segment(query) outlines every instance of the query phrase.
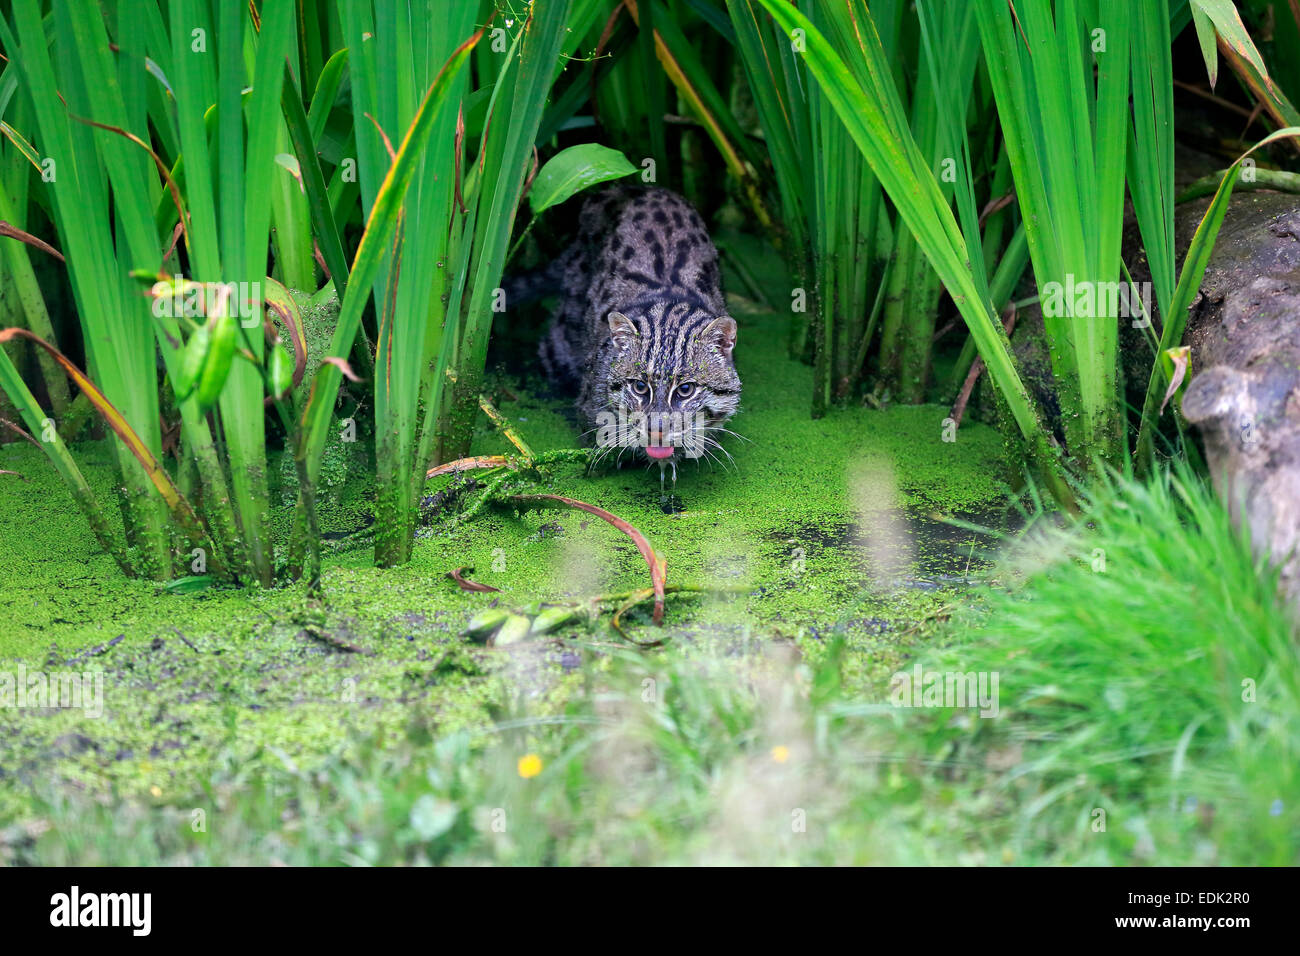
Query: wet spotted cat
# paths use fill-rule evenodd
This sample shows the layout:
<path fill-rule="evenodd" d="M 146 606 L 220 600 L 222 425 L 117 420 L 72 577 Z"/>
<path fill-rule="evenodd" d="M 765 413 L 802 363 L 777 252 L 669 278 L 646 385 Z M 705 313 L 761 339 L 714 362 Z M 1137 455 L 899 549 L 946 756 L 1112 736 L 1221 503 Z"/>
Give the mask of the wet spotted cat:
<path fill-rule="evenodd" d="M 648 457 L 662 461 L 710 454 L 725 423 L 738 409 L 742 385 L 732 362 L 738 325 L 727 313 L 720 282 L 718 255 L 699 214 L 685 199 L 663 188 L 635 189 L 620 186 L 602 190 L 587 199 L 579 213 L 578 238 L 550 267 L 516 284 L 513 292 L 526 298 L 559 291 L 561 303 L 540 346 L 540 360 L 552 381 L 578 390 L 577 408 L 588 424 L 598 446 L 610 449 L 641 448 Z"/>

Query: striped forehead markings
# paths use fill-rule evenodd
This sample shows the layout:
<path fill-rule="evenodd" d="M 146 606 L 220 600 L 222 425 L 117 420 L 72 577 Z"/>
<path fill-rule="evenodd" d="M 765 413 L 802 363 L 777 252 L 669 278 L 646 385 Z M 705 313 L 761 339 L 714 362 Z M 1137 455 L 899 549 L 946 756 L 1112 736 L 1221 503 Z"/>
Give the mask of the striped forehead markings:
<path fill-rule="evenodd" d="M 649 311 L 654 320 L 654 334 L 648 357 L 648 364 L 651 377 L 654 377 L 660 353 L 663 329 L 668 324 L 670 313 L 665 316 L 666 303 L 656 302 Z"/>
<path fill-rule="evenodd" d="M 643 342 L 649 343 L 642 360 L 647 379 L 654 379 L 657 369 L 666 362 L 674 380 L 679 377 L 680 367 L 686 359 L 689 347 L 697 340 L 700 332 L 717 318 L 712 311 L 700 307 L 697 303 L 679 301 L 671 303 L 662 300 L 653 303 L 635 319 Z M 665 342 L 665 332 L 669 338 Z"/>

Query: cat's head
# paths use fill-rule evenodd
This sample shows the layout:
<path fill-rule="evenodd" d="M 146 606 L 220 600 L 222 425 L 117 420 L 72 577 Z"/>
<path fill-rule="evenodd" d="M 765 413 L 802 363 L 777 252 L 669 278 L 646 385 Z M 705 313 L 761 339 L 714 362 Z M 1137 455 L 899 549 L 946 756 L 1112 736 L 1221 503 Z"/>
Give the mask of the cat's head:
<path fill-rule="evenodd" d="M 652 459 L 669 460 L 677 453 L 696 458 L 713 442 L 712 432 L 738 410 L 741 386 L 732 358 L 738 329 L 735 319 L 683 303 L 671 306 L 657 305 L 647 312 L 610 312 L 607 317 L 612 359 L 605 367 L 608 407 L 614 414 L 640 424 L 635 440 Z M 622 444 L 632 444 L 624 435 Z"/>

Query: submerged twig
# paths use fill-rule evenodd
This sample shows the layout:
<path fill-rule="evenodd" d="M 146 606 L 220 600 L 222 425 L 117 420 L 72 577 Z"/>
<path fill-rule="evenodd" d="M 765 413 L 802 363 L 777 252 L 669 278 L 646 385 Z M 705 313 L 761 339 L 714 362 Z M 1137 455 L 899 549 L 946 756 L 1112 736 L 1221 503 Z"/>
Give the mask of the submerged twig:
<path fill-rule="evenodd" d="M 511 471 L 532 470 L 552 462 L 588 460 L 590 455 L 587 450 L 565 449 L 536 454 L 515 427 L 495 406 L 486 395 L 479 395 L 479 406 L 494 426 L 518 451 L 519 457 L 504 455 L 483 455 L 466 457 L 429 468 L 426 473 L 426 480 L 446 475 L 454 475 L 466 471 L 505 468 Z"/>
<path fill-rule="evenodd" d="M 509 420 L 502 415 L 485 395 L 479 395 L 479 403 L 481 408 L 496 428 L 516 447 L 527 463 L 531 464 L 536 457 L 528 445 Z"/>
<path fill-rule="evenodd" d="M 4 418 L 0 418 L 0 426 L 6 427 L 10 429 L 37 448 L 41 448 L 41 444 L 28 432 L 18 425 Z"/>
<path fill-rule="evenodd" d="M 489 504 L 500 497 L 500 490 L 507 480 L 511 477 L 511 473 L 507 471 L 494 476 L 483 485 L 483 492 L 473 504 L 457 518 L 457 523 L 463 523 L 473 519 L 483 512 Z"/>
<path fill-rule="evenodd" d="M 548 463 L 566 461 L 590 461 L 591 456 L 588 450 L 564 449 L 536 454 L 513 426 L 485 395 L 480 395 L 480 406 L 493 424 L 518 449 L 519 457 L 503 455 L 474 456 L 437 466 L 427 471 L 425 479 L 472 470 L 500 470 L 484 482 L 482 494 L 457 520 L 459 524 L 471 520 L 493 502 L 512 505 L 520 510 L 551 508 L 580 510 L 599 517 L 631 538 L 650 570 L 652 588 L 637 591 L 625 596 L 628 601 L 614 614 L 614 627 L 626 638 L 619 625 L 621 614 L 647 597 L 654 597 L 653 621 L 657 626 L 662 624 L 666 579 L 665 561 L 656 553 L 643 533 L 628 522 L 606 510 L 579 500 L 552 494 L 507 494 L 503 491 L 508 481 L 516 480 L 520 471 L 538 472 Z M 448 575 L 466 590 L 499 590 L 465 580 L 460 573 L 466 568 L 459 568 Z M 632 641 L 640 646 L 654 646 L 659 642 L 647 643 Z"/>
<path fill-rule="evenodd" d="M 184 644 L 196 653 L 200 653 L 199 649 L 176 627 L 172 627 L 171 629 Z"/>
<path fill-rule="evenodd" d="M 951 409 L 949 417 L 954 421 L 954 427 L 960 427 L 964 413 L 976 383 L 984 368 L 984 361 L 976 355 L 960 392 Z M 1008 308 L 1003 324 L 1009 337 L 1015 327 L 1018 312 L 1013 302 Z"/>
<path fill-rule="evenodd" d="M 350 653 L 356 653 L 373 657 L 374 651 L 365 649 L 340 638 L 314 625 L 308 625 L 303 628 L 302 633 L 335 649 Z"/>
<path fill-rule="evenodd" d="M 511 472 L 530 470 L 537 470 L 547 465 L 561 462 L 588 463 L 592 454 L 587 449 L 559 449 L 539 454 L 529 460 L 507 455 L 490 455 L 472 456 L 435 466 L 427 471 L 426 479 L 459 474 L 466 471 L 504 468 Z"/>
<path fill-rule="evenodd" d="M 509 501 L 524 510 L 532 508 L 560 508 L 581 510 L 599 517 L 630 537 L 649 566 L 655 601 L 653 620 L 657 626 L 662 622 L 666 575 L 664 559 L 658 556 L 643 533 L 626 521 L 599 507 L 574 499 L 552 494 L 511 495 Z"/>
<path fill-rule="evenodd" d="M 503 455 L 486 455 L 463 458 L 452 462 L 442 464 L 429 469 L 426 474 L 426 480 L 450 474 L 458 474 L 464 471 L 502 467 L 513 467 L 511 459 Z"/>
<path fill-rule="evenodd" d="M 663 641 L 661 638 L 648 642 L 639 641 L 629 636 L 623 629 L 621 625 L 621 615 L 634 606 L 647 598 L 655 595 L 655 589 L 643 589 L 632 593 L 619 607 L 614 613 L 611 621 L 611 625 L 619 635 L 629 642 L 644 648 L 650 648 L 662 645 Z M 656 595 L 656 612 L 660 610 L 659 599 Z M 659 616 L 655 617 L 655 623 L 659 624 Z"/>
<path fill-rule="evenodd" d="M 124 640 L 126 634 L 121 634 L 102 644 L 98 645 L 64 661 L 64 666 L 71 664 L 76 663 L 89 657 L 100 656 L 117 645 Z"/>
<path fill-rule="evenodd" d="M 473 581 L 464 577 L 462 573 L 473 573 L 475 568 L 468 566 L 462 566 L 451 571 L 446 575 L 464 591 L 479 592 L 500 592 L 499 588 Z"/>

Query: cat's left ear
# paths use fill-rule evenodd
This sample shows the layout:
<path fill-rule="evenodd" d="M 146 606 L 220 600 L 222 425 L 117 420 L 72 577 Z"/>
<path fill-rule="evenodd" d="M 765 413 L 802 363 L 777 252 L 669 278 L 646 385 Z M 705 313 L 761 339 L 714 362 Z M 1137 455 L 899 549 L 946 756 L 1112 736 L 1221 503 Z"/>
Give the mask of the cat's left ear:
<path fill-rule="evenodd" d="M 737 324 L 732 317 L 724 315 L 713 320 L 703 331 L 701 335 L 701 341 L 707 346 L 715 347 L 725 354 L 730 354 L 735 345 L 737 333 Z"/>

